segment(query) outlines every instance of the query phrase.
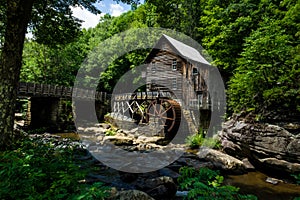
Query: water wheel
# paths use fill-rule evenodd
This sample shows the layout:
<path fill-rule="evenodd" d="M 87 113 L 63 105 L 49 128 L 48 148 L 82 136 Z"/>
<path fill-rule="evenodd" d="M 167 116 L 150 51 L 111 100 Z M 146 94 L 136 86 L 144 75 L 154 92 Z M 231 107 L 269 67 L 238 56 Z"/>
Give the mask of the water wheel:
<path fill-rule="evenodd" d="M 147 110 L 147 119 L 149 123 L 155 123 L 161 126 L 164 126 L 164 131 L 165 129 L 166 134 L 171 133 L 176 133 L 180 124 L 181 118 L 181 109 L 180 105 L 177 101 L 168 99 L 157 99 L 155 100 L 150 102 L 150 103 Z"/>

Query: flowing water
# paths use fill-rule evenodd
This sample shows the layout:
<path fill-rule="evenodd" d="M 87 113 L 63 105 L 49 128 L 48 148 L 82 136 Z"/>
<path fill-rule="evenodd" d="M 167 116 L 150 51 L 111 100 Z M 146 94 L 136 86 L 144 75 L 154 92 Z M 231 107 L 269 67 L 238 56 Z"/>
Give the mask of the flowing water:
<path fill-rule="evenodd" d="M 227 185 L 235 186 L 240 188 L 240 192 L 244 194 L 253 194 L 258 197 L 259 200 L 292 200 L 296 197 L 300 197 L 300 185 L 291 184 L 286 182 L 280 181 L 275 185 L 265 182 L 268 176 L 260 172 L 256 171 L 254 172 L 250 172 L 246 174 L 242 175 L 226 175 L 224 183 Z M 65 138 L 80 139 L 77 133 L 60 133 L 54 134 Z M 193 153 L 192 151 L 189 153 Z"/>
<path fill-rule="evenodd" d="M 253 194 L 257 196 L 259 200 L 288 200 L 292 200 L 296 197 L 300 197 L 300 186 L 298 185 L 288 183 L 279 181 L 278 184 L 274 185 L 270 183 L 267 183 L 266 180 L 268 176 L 260 172 L 255 171 L 257 172 L 250 172 L 246 174 L 242 175 L 230 175 L 226 176 L 225 182 L 226 184 L 236 186 L 240 188 L 240 192 L 245 193 Z"/>

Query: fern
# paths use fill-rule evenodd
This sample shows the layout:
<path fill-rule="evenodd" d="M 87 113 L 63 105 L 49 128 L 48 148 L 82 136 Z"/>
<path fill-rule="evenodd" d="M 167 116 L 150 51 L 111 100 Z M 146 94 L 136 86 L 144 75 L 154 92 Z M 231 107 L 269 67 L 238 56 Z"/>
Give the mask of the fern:
<path fill-rule="evenodd" d="M 195 199 L 202 200 L 207 199 L 232 200 L 239 199 L 237 200 L 245 199 L 249 199 L 253 200 L 258 198 L 252 195 L 242 195 L 238 193 L 239 188 L 232 186 L 223 185 L 224 177 L 219 174 L 219 171 L 214 171 L 207 168 L 201 168 L 198 170 L 188 167 L 182 167 L 179 171 L 181 176 L 178 179 L 179 184 L 181 189 L 189 190 L 188 194 L 187 199 Z"/>

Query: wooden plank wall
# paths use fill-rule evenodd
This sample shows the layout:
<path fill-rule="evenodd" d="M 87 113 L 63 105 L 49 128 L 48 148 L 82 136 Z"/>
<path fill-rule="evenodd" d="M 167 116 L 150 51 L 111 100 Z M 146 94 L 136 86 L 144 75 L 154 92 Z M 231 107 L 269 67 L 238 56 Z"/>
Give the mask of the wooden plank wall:
<path fill-rule="evenodd" d="M 164 50 L 160 50 L 150 61 L 147 68 L 146 77 L 146 83 L 148 86 L 148 90 L 159 89 L 163 91 L 164 91 L 168 90 L 173 92 L 176 93 L 176 98 L 181 99 L 182 99 L 182 89 L 183 85 L 182 80 L 182 76 L 183 70 L 184 60 L 172 53 L 170 49 L 170 46 L 166 45 L 167 46 L 161 47 L 165 49 Z M 173 70 L 172 67 L 173 60 L 177 60 L 177 70 Z M 161 87 L 157 88 L 150 88 L 151 83 L 158 85 L 162 86 Z M 155 70 L 152 69 L 155 68 Z"/>
<path fill-rule="evenodd" d="M 147 89 L 151 91 L 159 89 L 172 91 L 177 94 L 177 98 L 182 100 L 185 105 L 189 105 L 191 104 L 196 105 L 198 101 L 197 91 L 201 91 L 203 96 L 202 101 L 204 104 L 209 102 L 209 94 L 207 91 L 207 83 L 209 74 L 209 70 L 206 65 L 202 65 L 198 63 L 193 63 L 192 61 L 188 61 L 175 54 L 172 49 L 168 44 L 161 44 L 161 49 L 154 55 L 150 59 L 147 67 L 146 78 Z M 177 69 L 175 72 L 172 68 L 173 59 L 177 60 Z M 152 88 L 150 86 L 151 84 L 156 84 L 162 87 Z M 197 75 L 193 74 L 193 68 L 195 68 L 199 71 Z M 176 79 L 177 86 L 178 87 L 174 88 L 174 82 Z"/>

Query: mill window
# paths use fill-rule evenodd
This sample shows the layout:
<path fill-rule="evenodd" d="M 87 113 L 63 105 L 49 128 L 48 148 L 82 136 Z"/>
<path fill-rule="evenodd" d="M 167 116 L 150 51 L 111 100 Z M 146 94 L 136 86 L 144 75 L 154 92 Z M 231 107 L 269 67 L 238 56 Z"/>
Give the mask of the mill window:
<path fill-rule="evenodd" d="M 198 69 L 197 68 L 193 68 L 193 75 L 198 75 Z"/>
<path fill-rule="evenodd" d="M 204 94 L 200 93 L 197 95 L 198 99 L 198 104 L 201 108 L 203 101 L 203 95 Z"/>
<path fill-rule="evenodd" d="M 177 89 L 177 82 L 176 78 L 172 80 L 172 89 Z"/>
<path fill-rule="evenodd" d="M 175 58 L 172 63 L 172 70 L 175 70 L 173 71 L 177 70 L 177 60 Z"/>
<path fill-rule="evenodd" d="M 156 66 L 154 62 L 152 62 L 151 65 L 151 69 L 152 73 L 155 73 L 156 71 Z"/>

